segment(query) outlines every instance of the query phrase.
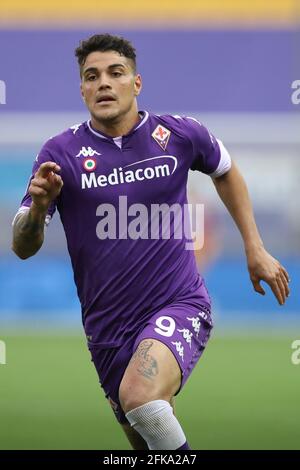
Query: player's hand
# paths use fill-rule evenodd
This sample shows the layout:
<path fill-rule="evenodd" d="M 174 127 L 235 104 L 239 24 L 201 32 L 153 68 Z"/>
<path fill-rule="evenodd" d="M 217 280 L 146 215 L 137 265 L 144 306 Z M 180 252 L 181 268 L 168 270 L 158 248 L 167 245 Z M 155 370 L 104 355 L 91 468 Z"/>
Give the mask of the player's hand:
<path fill-rule="evenodd" d="M 61 176 L 56 173 L 62 169 L 54 162 L 46 162 L 42 163 L 31 181 L 28 191 L 36 208 L 42 211 L 46 211 L 51 203 L 60 193 L 63 183 Z"/>
<path fill-rule="evenodd" d="M 289 295 L 289 276 L 285 268 L 281 265 L 279 261 L 272 257 L 264 248 L 260 247 L 247 253 L 248 268 L 251 280 L 255 291 L 265 296 L 265 292 L 263 288 L 260 284 L 260 281 L 265 281 L 270 287 L 279 304 L 283 305 Z"/>

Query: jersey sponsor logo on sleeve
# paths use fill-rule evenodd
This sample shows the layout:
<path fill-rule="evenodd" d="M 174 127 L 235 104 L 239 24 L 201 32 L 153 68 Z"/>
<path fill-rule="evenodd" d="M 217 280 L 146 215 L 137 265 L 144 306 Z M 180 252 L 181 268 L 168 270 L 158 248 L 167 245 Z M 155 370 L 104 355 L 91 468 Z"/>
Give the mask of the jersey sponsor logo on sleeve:
<path fill-rule="evenodd" d="M 166 149 L 171 133 L 172 132 L 161 125 L 158 125 L 155 129 L 152 134 L 152 136 L 154 139 L 160 146 L 163 150 L 167 150 Z"/>

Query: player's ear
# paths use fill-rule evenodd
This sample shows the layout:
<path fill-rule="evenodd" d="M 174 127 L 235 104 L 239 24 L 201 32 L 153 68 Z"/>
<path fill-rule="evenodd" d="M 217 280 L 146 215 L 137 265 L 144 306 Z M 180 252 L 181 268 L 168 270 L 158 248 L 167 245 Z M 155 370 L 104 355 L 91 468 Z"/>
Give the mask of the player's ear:
<path fill-rule="evenodd" d="M 82 85 L 80 82 L 80 93 L 83 100 L 85 103 L 85 99 Z"/>
<path fill-rule="evenodd" d="M 140 94 L 142 87 L 142 81 L 141 76 L 142 75 L 138 74 L 136 76 L 135 74 L 134 85 L 134 90 L 135 96 L 138 96 Z"/>

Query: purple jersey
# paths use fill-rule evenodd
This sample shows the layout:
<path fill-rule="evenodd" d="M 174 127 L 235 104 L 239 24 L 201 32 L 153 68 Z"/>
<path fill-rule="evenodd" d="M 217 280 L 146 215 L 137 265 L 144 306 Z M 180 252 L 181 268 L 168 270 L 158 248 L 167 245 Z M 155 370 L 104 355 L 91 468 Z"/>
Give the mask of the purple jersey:
<path fill-rule="evenodd" d="M 197 289 L 203 289 L 203 305 L 210 306 L 210 300 L 202 280 L 198 273 L 193 251 L 185 249 L 186 237 L 151 237 L 144 230 L 139 237 L 127 237 L 128 223 L 134 223 L 133 212 L 126 215 L 128 206 L 133 210 L 136 204 L 141 204 L 150 211 L 150 206 L 175 203 L 181 207 L 187 204 L 186 188 L 189 169 L 197 170 L 210 175 L 219 176 L 228 170 L 228 161 L 222 157 L 222 144 L 211 135 L 206 128 L 193 118 L 167 115 L 161 116 L 142 112 L 140 121 L 128 134 L 121 137 L 113 138 L 94 130 L 89 121 L 73 127 L 47 141 L 41 150 L 33 167 L 33 176 L 42 162 L 55 161 L 61 168 L 61 174 L 64 184 L 59 197 L 49 206 L 49 220 L 57 207 L 64 227 L 78 294 L 82 309 L 82 317 L 86 333 L 90 340 L 104 347 L 116 347 L 122 343 L 125 336 L 144 323 L 150 315 L 182 296 Z M 98 233 L 103 233 L 105 217 L 112 206 L 115 212 L 115 237 L 101 238 Z M 21 203 L 21 211 L 31 205 L 31 197 L 27 192 Z"/>

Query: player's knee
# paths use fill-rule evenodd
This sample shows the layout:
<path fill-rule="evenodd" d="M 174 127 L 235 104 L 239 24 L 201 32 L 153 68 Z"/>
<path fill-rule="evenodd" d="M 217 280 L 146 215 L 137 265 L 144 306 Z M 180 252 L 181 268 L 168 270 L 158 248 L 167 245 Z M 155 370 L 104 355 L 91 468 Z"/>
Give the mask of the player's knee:
<path fill-rule="evenodd" d="M 173 410 L 169 402 L 160 399 L 149 402 L 126 413 L 126 417 L 131 425 L 142 437 L 146 442 L 150 450 L 173 450 L 183 448 L 188 449 L 185 435 L 178 421 L 174 415 Z"/>
<path fill-rule="evenodd" d="M 149 400 L 149 392 L 143 387 L 136 384 L 121 383 L 119 391 L 119 398 L 123 411 L 126 413 L 131 410 L 148 402 Z"/>
<path fill-rule="evenodd" d="M 168 399 L 169 397 L 162 396 L 158 387 L 155 386 L 155 384 L 147 384 L 135 382 L 130 383 L 123 381 L 120 386 L 119 393 L 119 398 L 123 411 L 126 413 L 130 411 L 151 401 L 159 399 Z"/>

